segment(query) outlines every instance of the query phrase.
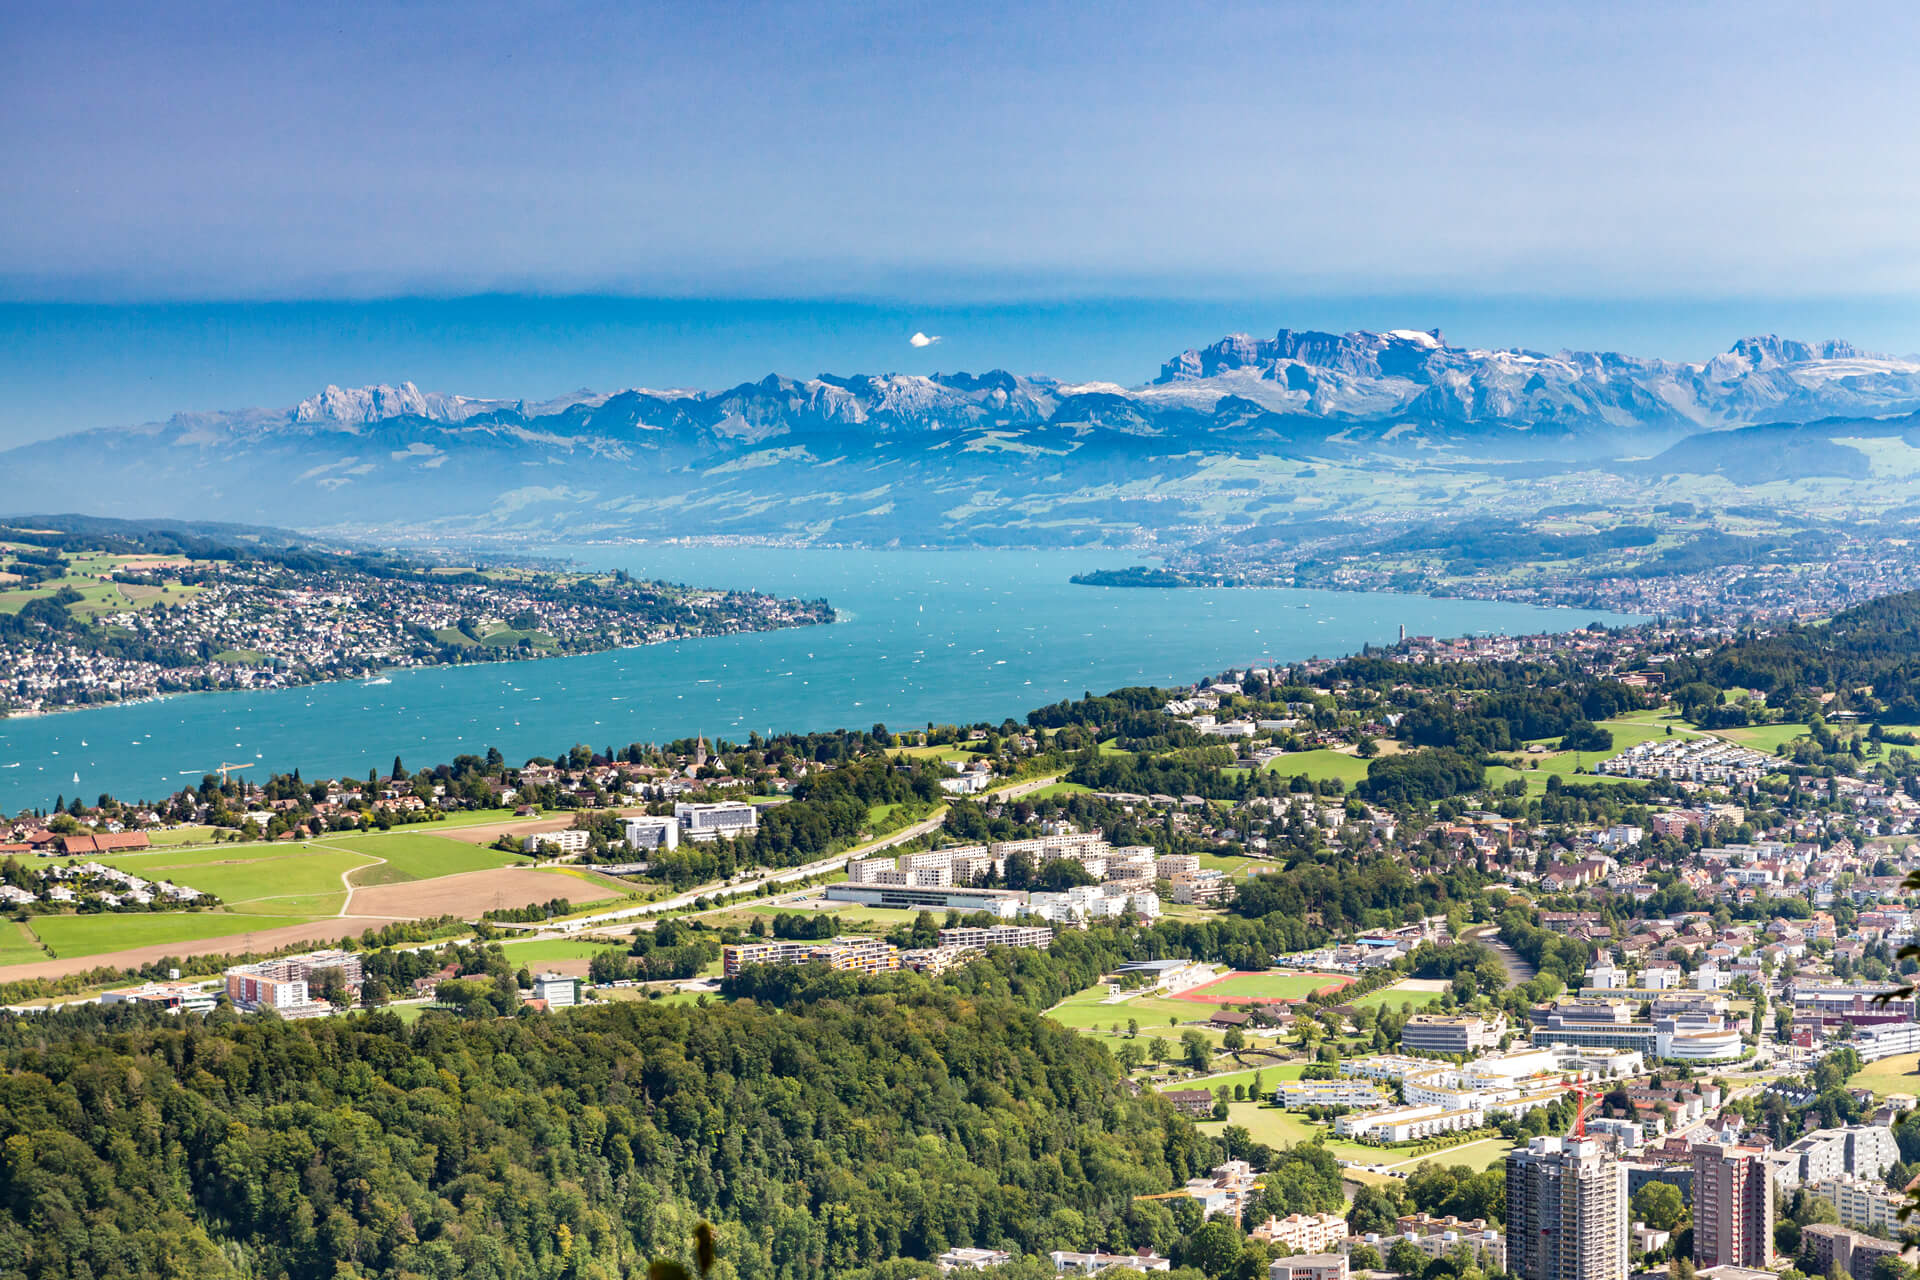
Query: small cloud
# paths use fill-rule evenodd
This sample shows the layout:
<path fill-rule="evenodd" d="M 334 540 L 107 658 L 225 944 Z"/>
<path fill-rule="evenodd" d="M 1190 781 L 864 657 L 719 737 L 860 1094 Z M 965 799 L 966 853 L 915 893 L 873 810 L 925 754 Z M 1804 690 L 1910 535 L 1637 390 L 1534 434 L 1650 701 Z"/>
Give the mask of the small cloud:
<path fill-rule="evenodd" d="M 909 340 L 911 346 L 918 348 L 924 348 L 941 342 L 942 338 L 938 335 L 929 336 L 923 332 L 916 332 Z"/>

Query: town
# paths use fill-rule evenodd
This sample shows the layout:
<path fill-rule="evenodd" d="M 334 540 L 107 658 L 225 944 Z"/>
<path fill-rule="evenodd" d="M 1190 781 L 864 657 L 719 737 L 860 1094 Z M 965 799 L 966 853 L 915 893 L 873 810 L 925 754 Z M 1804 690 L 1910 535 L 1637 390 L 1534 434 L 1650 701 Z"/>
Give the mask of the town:
<path fill-rule="evenodd" d="M 1339 1280 L 1361 1273 L 1611 1280 L 1666 1265 L 1735 1280 L 1760 1272 L 1883 1280 L 1903 1245 L 1906 1190 L 1920 1172 L 1920 1030 L 1912 984 L 1920 922 L 1920 772 L 1904 688 L 1873 638 L 1920 606 L 1899 596 L 1806 632 L 1667 624 L 1553 637 L 1413 638 L 1360 656 L 1227 671 L 1182 689 L 1130 689 L 1033 710 L 1026 722 L 589 748 L 511 766 L 496 753 L 363 779 L 213 778 L 165 797 L 18 815 L 0 834 L 13 927 L 57 934 L 60 919 L 138 909 L 216 930 L 238 883 L 176 840 L 285 860 L 350 850 L 393 867 L 473 823 L 472 855 L 620 887 L 621 896 L 421 918 L 414 936 L 342 930 L 334 947 L 223 962 L 218 952 L 126 967 L 8 988 L 16 1011 L 127 1005 L 171 1016 L 353 1017 L 384 1008 L 427 1019 L 644 1005 L 723 1009 L 908 982 L 966 990 L 1015 977 L 1045 1015 L 1102 1052 L 1134 1099 L 1157 1099 L 1198 1126 L 1217 1158 L 1176 1187 L 1138 1190 L 1139 1222 L 1036 1250 L 1059 1273 L 1194 1269 L 1202 1236 L 1279 1280 Z M 1033 1252 L 978 1238 L 933 1252 L 941 1270 L 992 1271 Z"/>

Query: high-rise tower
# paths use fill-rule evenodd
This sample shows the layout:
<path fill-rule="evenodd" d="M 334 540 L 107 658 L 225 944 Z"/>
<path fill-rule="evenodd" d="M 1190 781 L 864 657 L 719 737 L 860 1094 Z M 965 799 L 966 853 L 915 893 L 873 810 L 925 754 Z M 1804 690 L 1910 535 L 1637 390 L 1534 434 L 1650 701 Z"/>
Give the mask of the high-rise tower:
<path fill-rule="evenodd" d="M 1757 1150 L 1735 1146 L 1704 1144 L 1692 1148 L 1692 1190 L 1694 1229 L 1693 1256 L 1698 1269 L 1722 1266 L 1767 1269 L 1772 1263 L 1775 1212 L 1767 1164 Z"/>
<path fill-rule="evenodd" d="M 1603 1152 L 1598 1142 L 1581 1138 L 1535 1137 L 1526 1149 L 1511 1150 L 1506 1161 L 1507 1195 L 1508 1269 L 1522 1280 L 1626 1280 L 1628 1259 L 1628 1205 L 1626 1169 Z"/>

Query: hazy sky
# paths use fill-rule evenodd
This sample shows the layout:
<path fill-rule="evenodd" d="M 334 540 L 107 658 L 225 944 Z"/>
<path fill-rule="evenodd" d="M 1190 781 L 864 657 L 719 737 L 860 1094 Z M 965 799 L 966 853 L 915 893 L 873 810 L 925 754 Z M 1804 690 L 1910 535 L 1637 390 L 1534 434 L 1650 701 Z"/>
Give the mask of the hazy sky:
<path fill-rule="evenodd" d="M 129 364 L 118 388 L 63 384 L 63 369 L 0 364 L 46 412 L 0 419 L 0 442 L 107 413 L 140 386 L 182 394 L 201 385 L 76 334 L 144 331 L 155 315 L 201 315 L 156 351 L 214 314 L 110 310 L 125 304 L 292 302 L 590 294 L 655 299 L 856 301 L 902 331 L 896 368 L 988 364 L 953 347 L 906 348 L 916 309 L 987 308 L 1012 346 L 1022 305 L 1122 298 L 1171 308 L 1151 360 L 1216 335 L 1177 327 L 1243 313 L 1250 328 L 1359 321 L 1368 304 L 1292 308 L 1302 299 L 1372 300 L 1402 325 L 1462 317 L 1486 343 L 1612 345 L 1698 359 L 1743 332 L 1831 314 L 1830 330 L 1903 351 L 1920 348 L 1919 9 L 1904 5 L 1449 4 L 686 4 L 107 4 L 63 3 L 0 8 L 0 301 L 17 302 L 0 333 L 83 363 Z M 828 343 L 789 343 L 776 323 L 761 349 L 734 352 L 739 369 L 866 365 Z M 215 403 L 248 403 L 273 365 L 301 383 L 339 380 L 289 350 L 272 362 L 236 366 Z M 555 347 L 534 396 L 599 378 L 603 365 Z M 1051 366 L 1085 331 L 1040 326 L 1028 366 Z M 1084 376 L 1147 377 L 1152 362 L 1115 335 L 1126 356 Z M 703 381 L 706 365 L 678 379 L 641 366 L 621 381 Z M 1550 320 L 1583 314 L 1598 332 L 1584 341 Z M 1399 314 L 1401 299 L 1427 300 L 1429 315 Z M 36 304 L 107 304 L 81 314 Z"/>

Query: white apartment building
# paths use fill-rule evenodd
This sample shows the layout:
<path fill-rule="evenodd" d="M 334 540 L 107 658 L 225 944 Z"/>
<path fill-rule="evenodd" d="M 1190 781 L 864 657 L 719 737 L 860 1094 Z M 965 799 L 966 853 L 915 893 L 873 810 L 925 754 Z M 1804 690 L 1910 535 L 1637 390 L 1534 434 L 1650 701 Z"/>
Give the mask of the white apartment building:
<path fill-rule="evenodd" d="M 629 847 L 638 850 L 672 850 L 678 847 L 680 830 L 678 821 L 672 817 L 652 815 L 638 815 L 625 818 L 626 841 Z"/>

